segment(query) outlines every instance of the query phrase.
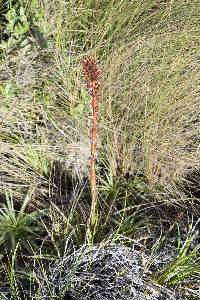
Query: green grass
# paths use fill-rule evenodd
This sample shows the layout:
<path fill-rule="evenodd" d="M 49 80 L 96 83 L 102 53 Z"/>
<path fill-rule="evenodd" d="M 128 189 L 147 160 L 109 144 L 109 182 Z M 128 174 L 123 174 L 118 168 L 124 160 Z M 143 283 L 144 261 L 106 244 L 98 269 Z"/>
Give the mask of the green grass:
<path fill-rule="evenodd" d="M 14 200 L 11 195 L 7 195 L 6 204 L 4 204 L 0 210 L 0 222 L 1 226 L 0 235 L 0 244 L 1 248 L 2 256 L 6 254 L 7 251 L 9 254 L 14 254 L 16 248 L 25 248 L 27 251 L 32 252 L 32 249 L 37 247 L 36 239 L 39 237 L 43 230 L 41 225 L 39 225 L 38 221 L 42 215 L 42 212 L 36 211 L 29 213 L 25 212 L 27 206 L 30 201 L 31 195 L 34 191 L 34 190 L 28 193 L 19 211 L 16 211 L 14 205 Z"/>

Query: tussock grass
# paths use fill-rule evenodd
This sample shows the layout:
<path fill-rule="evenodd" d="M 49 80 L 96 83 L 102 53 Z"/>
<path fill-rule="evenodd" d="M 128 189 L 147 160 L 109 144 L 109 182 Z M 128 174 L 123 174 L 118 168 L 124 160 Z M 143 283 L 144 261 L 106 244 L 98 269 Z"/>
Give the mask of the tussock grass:
<path fill-rule="evenodd" d="M 199 95 L 198 76 L 199 78 L 198 61 L 198 41 L 190 34 L 180 33 L 177 37 L 170 36 L 147 38 L 140 43 L 129 44 L 128 48 L 124 46 L 113 55 L 108 69 L 110 73 L 109 76 L 110 93 L 108 96 L 110 100 L 108 116 L 111 116 L 110 124 L 116 133 L 116 142 L 113 137 L 114 143 L 113 149 L 121 158 L 125 173 L 129 168 L 136 169 L 143 169 L 148 180 L 154 182 L 159 180 L 164 183 L 176 180 L 179 176 L 183 176 L 189 168 L 198 168 L 199 163 L 198 146 L 198 118 L 199 112 L 198 107 Z M 194 45 L 194 48 L 190 48 L 191 41 Z M 184 49 L 189 49 L 184 53 Z"/>
<path fill-rule="evenodd" d="M 65 6 L 62 2 L 59 16 L 55 36 L 57 40 L 56 46 L 60 55 L 61 61 L 58 61 L 58 68 L 66 75 L 62 87 L 71 94 L 71 101 L 66 100 L 66 106 L 75 106 L 79 104 L 80 99 L 76 92 L 81 88 L 81 82 L 74 81 L 74 71 L 80 73 L 78 66 L 64 71 L 64 64 L 69 67 L 69 61 L 76 62 L 86 53 L 91 52 L 98 54 L 103 70 L 103 98 L 100 129 L 100 143 L 103 152 L 109 150 L 111 156 L 110 160 L 115 172 L 118 166 L 124 175 L 130 168 L 133 173 L 141 169 L 150 183 L 171 184 L 185 174 L 190 168 L 198 168 L 199 163 L 198 146 L 198 110 L 199 88 L 198 79 L 199 75 L 198 60 L 199 37 L 198 19 L 199 4 L 195 1 L 186 2 L 180 1 L 173 2 L 165 1 L 155 4 L 155 1 L 142 1 L 136 2 L 116 1 L 104 4 L 85 1 L 74 5 L 72 2 Z M 70 54 L 70 58 L 66 56 L 66 51 L 62 49 L 64 43 Z M 73 82 L 69 92 L 69 75 Z M 81 41 L 82 50 L 78 48 Z M 69 18 L 73 14 L 73 21 Z M 189 20 L 186 11 L 190 16 Z"/>

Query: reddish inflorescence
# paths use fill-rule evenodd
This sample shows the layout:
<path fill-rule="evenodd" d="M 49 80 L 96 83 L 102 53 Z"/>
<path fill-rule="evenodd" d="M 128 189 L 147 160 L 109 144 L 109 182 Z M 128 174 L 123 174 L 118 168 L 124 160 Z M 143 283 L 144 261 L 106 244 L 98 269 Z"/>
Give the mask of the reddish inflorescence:
<path fill-rule="evenodd" d="M 98 81 L 100 77 L 100 71 L 96 61 L 94 57 L 87 57 L 83 62 L 83 74 L 86 80 L 88 88 L 91 88 L 91 84 L 95 82 L 98 87 Z"/>
<path fill-rule="evenodd" d="M 100 71 L 96 61 L 95 58 L 91 57 L 87 57 L 83 62 L 83 74 L 85 78 L 87 86 L 87 87 L 92 98 L 91 101 L 92 108 L 93 110 L 92 118 L 91 137 L 90 135 L 91 141 L 91 158 L 90 171 L 89 178 L 90 176 L 91 194 L 92 198 L 91 215 L 91 223 L 93 224 L 95 219 L 95 215 L 97 200 L 97 195 L 96 172 L 96 154 L 97 148 L 96 150 L 97 138 L 97 125 L 98 119 L 97 121 L 98 111 L 98 103 L 100 98 L 99 89 L 99 82 L 98 82 L 100 75 Z"/>

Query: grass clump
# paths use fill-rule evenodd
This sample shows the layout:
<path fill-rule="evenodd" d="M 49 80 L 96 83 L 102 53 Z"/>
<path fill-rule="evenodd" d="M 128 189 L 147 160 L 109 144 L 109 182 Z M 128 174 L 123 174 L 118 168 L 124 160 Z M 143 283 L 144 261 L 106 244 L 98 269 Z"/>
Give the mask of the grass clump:
<path fill-rule="evenodd" d="M 31 252 L 34 250 L 32 249 L 37 247 L 37 238 L 39 237 L 43 230 L 41 226 L 38 223 L 39 218 L 42 216 L 42 212 L 36 211 L 30 213 L 26 213 L 25 210 L 30 200 L 31 194 L 29 193 L 24 200 L 21 207 L 18 213 L 14 207 L 15 204 L 12 196 L 7 195 L 6 204 L 3 205 L 0 210 L 0 222 L 1 226 L 0 233 L 0 244 L 2 248 L 2 255 L 4 252 L 4 256 L 6 253 L 14 254 L 16 249 L 16 248 L 24 247 L 27 251 Z"/>

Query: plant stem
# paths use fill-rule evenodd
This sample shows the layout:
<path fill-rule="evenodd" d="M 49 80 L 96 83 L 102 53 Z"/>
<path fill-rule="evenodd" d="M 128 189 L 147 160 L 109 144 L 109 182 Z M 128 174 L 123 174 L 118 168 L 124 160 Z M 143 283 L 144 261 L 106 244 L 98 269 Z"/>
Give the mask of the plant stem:
<path fill-rule="evenodd" d="M 94 227 L 96 220 L 97 195 L 97 191 L 96 168 L 97 145 L 97 134 L 98 102 L 100 97 L 99 92 L 99 86 L 98 82 L 100 74 L 100 71 L 95 59 L 92 57 L 87 57 L 83 62 L 83 74 L 86 80 L 87 87 L 92 98 L 92 99 L 91 103 L 93 112 L 92 113 L 92 123 L 90 136 L 91 148 L 91 156 L 89 176 L 90 183 L 91 197 L 91 208 L 89 221 L 89 225 L 93 227 Z"/>
<path fill-rule="evenodd" d="M 90 177 L 91 198 L 92 199 L 91 212 L 90 216 L 91 220 L 91 223 L 94 224 L 95 220 L 96 213 L 97 197 L 97 193 L 96 174 L 96 165 L 97 147 L 96 149 L 97 143 L 97 125 L 98 109 L 97 92 L 97 88 L 96 83 L 95 81 L 91 83 L 92 95 L 92 104 L 93 114 L 92 119 L 91 138 L 91 156 Z"/>

